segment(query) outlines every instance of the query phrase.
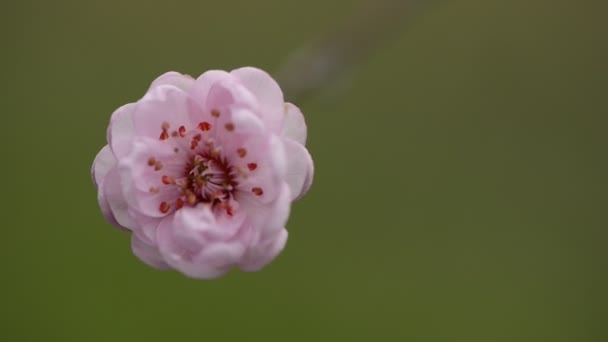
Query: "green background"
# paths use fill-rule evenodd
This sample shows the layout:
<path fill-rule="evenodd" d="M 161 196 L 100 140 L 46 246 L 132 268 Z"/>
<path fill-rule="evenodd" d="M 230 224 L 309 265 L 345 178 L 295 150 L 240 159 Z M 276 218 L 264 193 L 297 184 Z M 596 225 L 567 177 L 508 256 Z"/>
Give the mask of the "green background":
<path fill-rule="evenodd" d="M 607 3 L 599 0 L 443 1 L 400 25 L 396 37 L 354 68 L 349 86 L 333 96 L 324 91 L 299 103 L 309 123 L 309 147 L 317 168 L 311 193 L 294 205 L 288 228 L 291 236 L 285 252 L 261 273 L 234 272 L 218 281 L 196 281 L 174 272 L 160 272 L 147 267 L 131 256 L 128 235 L 112 228 L 101 217 L 89 171 L 94 156 L 105 143 L 105 132 L 111 112 L 122 104 L 139 99 L 154 78 L 169 69 L 195 75 L 212 68 L 229 69 L 251 64 L 273 72 L 293 50 L 344 23 L 358 2 L 341 0 L 205 1 L 6 1 L 0 7 L 2 130 L 2 217 L 0 341 L 223 341 L 227 340 L 268 341 L 608 341 L 608 231 L 607 95 L 608 74 Z"/>

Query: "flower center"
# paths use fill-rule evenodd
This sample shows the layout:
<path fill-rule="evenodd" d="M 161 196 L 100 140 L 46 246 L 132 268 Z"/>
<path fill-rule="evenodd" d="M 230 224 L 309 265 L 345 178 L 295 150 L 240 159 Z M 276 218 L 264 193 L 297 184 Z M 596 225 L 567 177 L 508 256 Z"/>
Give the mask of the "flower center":
<path fill-rule="evenodd" d="M 160 202 L 159 210 L 163 213 L 167 213 L 172 210 L 177 210 L 186 205 L 194 206 L 199 203 L 206 203 L 211 205 L 213 209 L 225 211 L 227 215 L 232 216 L 238 205 L 235 199 L 235 193 L 239 184 L 236 179 L 240 177 L 246 177 L 258 168 L 257 162 L 250 162 L 244 165 L 231 165 L 221 151 L 221 146 L 216 146 L 213 139 L 209 135 L 214 125 L 208 122 L 202 122 L 193 130 L 189 132 L 183 125 L 169 134 L 170 124 L 165 122 L 161 127 L 162 131 L 159 137 L 161 141 L 176 139 L 179 143 L 174 149 L 176 155 L 181 149 L 189 150 L 187 160 L 184 165 L 183 174 L 176 178 L 163 174 L 161 178 L 162 185 L 176 187 L 179 193 L 175 202 L 168 203 L 164 201 Z M 148 165 L 156 171 L 163 170 L 163 163 L 152 157 L 148 161 Z M 240 147 L 235 150 L 239 160 L 248 156 L 245 147 Z M 257 196 L 264 196 L 263 188 L 253 186 L 250 191 Z M 225 126 L 226 132 L 231 133 L 234 129 L 234 124 L 228 122 Z M 160 191 L 160 187 L 152 187 L 149 192 L 154 193 Z M 219 111 L 212 111 L 212 116 L 219 117 Z"/>
<path fill-rule="evenodd" d="M 218 154 L 201 153 L 194 156 L 191 162 L 186 165 L 186 174 L 181 183 L 184 193 L 189 204 L 193 205 L 199 202 L 212 203 L 212 205 L 217 205 L 228 201 L 232 198 L 234 188 L 237 184 L 231 174 L 231 166 Z"/>

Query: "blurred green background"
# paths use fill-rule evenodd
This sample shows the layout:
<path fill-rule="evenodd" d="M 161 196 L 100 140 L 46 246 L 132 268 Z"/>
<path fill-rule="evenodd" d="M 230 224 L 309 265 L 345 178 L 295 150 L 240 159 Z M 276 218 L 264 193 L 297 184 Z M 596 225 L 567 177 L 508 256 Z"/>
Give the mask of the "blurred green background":
<path fill-rule="evenodd" d="M 389 42 L 353 70 L 350 87 L 335 96 L 318 95 L 300 103 L 309 124 L 309 147 L 317 166 L 312 192 L 294 206 L 288 227 L 291 238 L 282 256 L 260 273 L 233 272 L 219 281 L 195 281 L 174 272 L 160 272 L 147 267 L 131 255 L 128 235 L 112 228 L 100 215 L 89 171 L 94 156 L 105 143 L 105 131 L 113 109 L 140 98 L 155 77 L 171 69 L 196 76 L 211 68 L 230 69 L 250 64 L 273 72 L 293 50 L 346 22 L 360 1 L 332 0 L 212 1 L 5 1 L 1 6 L 3 132 L 1 145 L 3 190 L 2 215 L 0 341 L 222 341 L 239 339 L 258 341 L 608 341 L 608 232 L 607 93 L 608 75 L 607 2 L 598 0 L 444 1 L 412 17 Z"/>

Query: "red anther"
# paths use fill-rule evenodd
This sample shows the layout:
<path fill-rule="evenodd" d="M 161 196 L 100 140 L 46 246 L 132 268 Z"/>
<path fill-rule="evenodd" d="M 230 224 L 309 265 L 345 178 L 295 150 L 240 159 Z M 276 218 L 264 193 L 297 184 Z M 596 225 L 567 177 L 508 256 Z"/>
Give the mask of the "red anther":
<path fill-rule="evenodd" d="M 165 140 L 169 138 L 169 135 L 166 130 L 163 130 L 163 131 L 160 135 L 159 139 L 161 140 Z"/>
<path fill-rule="evenodd" d="M 170 205 L 166 202 L 164 201 L 160 203 L 159 209 L 161 213 L 167 213 L 169 211 L 170 207 Z"/>
<path fill-rule="evenodd" d="M 166 185 L 172 184 L 176 183 L 175 182 L 174 178 L 166 175 L 163 175 L 162 178 L 162 183 Z"/>
<path fill-rule="evenodd" d="M 247 164 L 247 166 L 250 171 L 254 171 L 257 167 L 257 164 L 255 163 L 251 163 Z"/>
<path fill-rule="evenodd" d="M 258 196 L 262 196 L 263 194 L 263 189 L 259 187 L 255 187 L 250 190 L 254 193 L 254 194 Z"/>
<path fill-rule="evenodd" d="M 180 198 L 179 197 L 176 201 L 176 207 L 177 209 L 181 209 L 184 205 L 184 201 Z"/>
<path fill-rule="evenodd" d="M 207 122 L 200 122 L 198 126 L 200 130 L 205 131 L 209 131 L 211 128 L 211 124 Z"/>
<path fill-rule="evenodd" d="M 239 157 L 244 158 L 247 154 L 247 150 L 244 148 L 238 148 L 237 151 L 237 155 L 238 153 Z"/>
<path fill-rule="evenodd" d="M 185 191 L 186 201 L 189 203 L 187 204 L 193 205 L 197 203 L 197 198 L 193 191 L 189 189 L 186 189 Z"/>
<path fill-rule="evenodd" d="M 198 134 L 194 136 L 193 139 L 193 140 L 197 141 L 201 141 L 202 137 L 202 135 L 200 134 Z"/>
<path fill-rule="evenodd" d="M 218 117 L 220 116 L 220 111 L 216 109 L 215 109 L 211 111 L 211 115 L 217 118 Z"/>
<path fill-rule="evenodd" d="M 180 126 L 178 129 L 178 132 L 179 136 L 184 137 L 186 134 L 186 128 L 184 126 Z"/>

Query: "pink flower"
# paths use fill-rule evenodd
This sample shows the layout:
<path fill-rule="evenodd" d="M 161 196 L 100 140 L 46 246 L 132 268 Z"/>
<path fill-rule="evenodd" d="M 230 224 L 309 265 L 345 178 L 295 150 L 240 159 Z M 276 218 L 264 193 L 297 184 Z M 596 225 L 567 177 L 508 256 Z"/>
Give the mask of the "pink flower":
<path fill-rule="evenodd" d="M 292 202 L 308 191 L 313 178 L 313 162 L 305 146 L 307 130 L 303 115 L 297 107 L 284 101 L 282 92 L 277 83 L 265 72 L 255 68 L 247 67 L 228 72 L 208 71 L 196 79 L 174 72 L 166 73 L 155 80 L 141 100 L 119 107 L 113 114 L 107 133 L 107 143 L 96 156 L 92 169 L 93 178 L 98 190 L 98 201 L 105 218 L 114 225 L 132 233 L 132 251 L 145 263 L 158 269 L 175 269 L 194 278 L 213 278 L 221 276 L 235 266 L 246 271 L 257 271 L 271 261 L 283 250 L 288 234 L 285 228 Z"/>

